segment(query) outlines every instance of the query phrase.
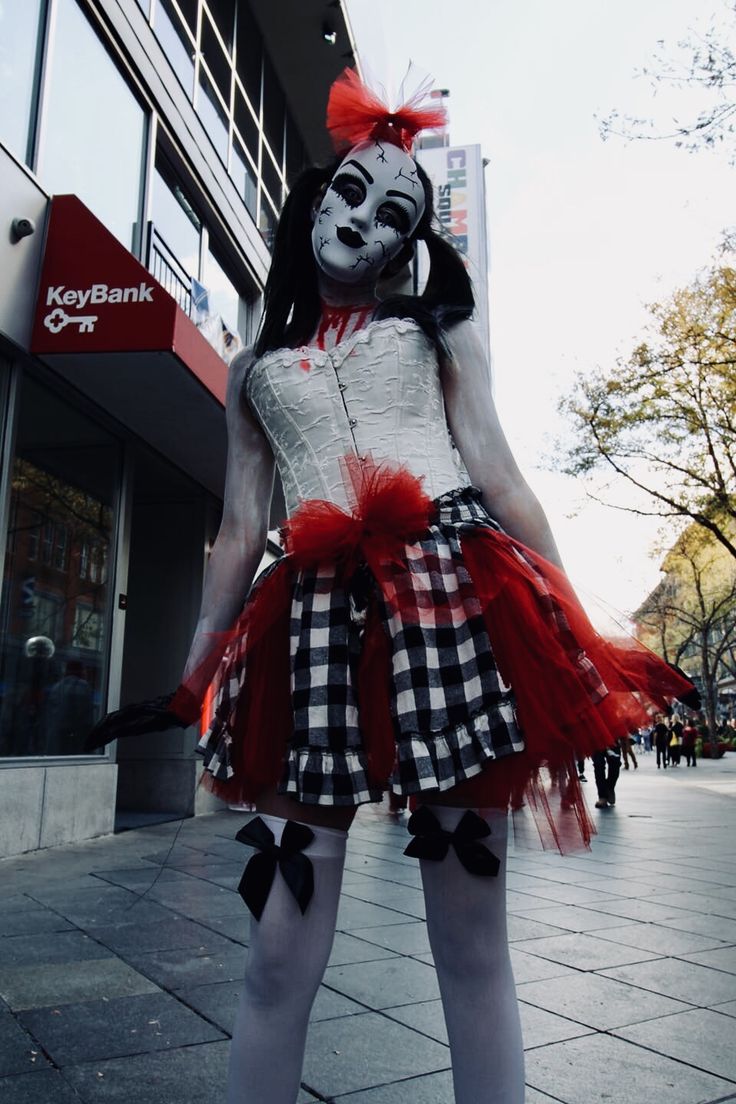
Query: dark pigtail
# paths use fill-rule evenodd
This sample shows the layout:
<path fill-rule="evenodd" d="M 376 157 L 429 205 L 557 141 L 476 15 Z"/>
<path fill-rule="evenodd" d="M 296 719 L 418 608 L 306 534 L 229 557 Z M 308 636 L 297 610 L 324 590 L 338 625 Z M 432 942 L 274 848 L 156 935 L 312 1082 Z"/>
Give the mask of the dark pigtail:
<path fill-rule="evenodd" d="M 259 357 L 268 351 L 287 346 L 296 346 L 307 342 L 316 330 L 320 314 L 320 303 L 316 271 L 311 242 L 312 208 L 320 189 L 331 179 L 336 166 L 307 168 L 296 180 L 284 204 L 275 235 L 271 265 L 264 292 L 264 309 L 254 348 L 255 355 Z"/>

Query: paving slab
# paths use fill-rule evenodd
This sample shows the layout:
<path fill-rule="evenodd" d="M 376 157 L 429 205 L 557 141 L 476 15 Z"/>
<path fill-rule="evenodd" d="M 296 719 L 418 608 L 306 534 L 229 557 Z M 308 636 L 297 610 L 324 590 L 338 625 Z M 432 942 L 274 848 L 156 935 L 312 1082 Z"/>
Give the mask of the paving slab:
<path fill-rule="evenodd" d="M 347 1095 L 336 1095 L 333 1099 L 341 1104 L 395 1104 L 399 1101 L 403 1104 L 445 1104 L 452 1099 L 452 1075 L 447 1071 L 395 1082 L 381 1087 Z"/>
<path fill-rule="evenodd" d="M 370 962 L 328 967 L 325 974 L 325 982 L 329 987 L 370 1008 L 378 1010 L 438 998 L 439 992 L 435 972 L 431 966 L 415 959 L 395 956 L 393 958 Z"/>
<path fill-rule="evenodd" d="M 651 962 L 619 967 L 601 972 L 607 977 L 679 1000 L 703 1007 L 708 1007 L 732 999 L 736 993 L 736 982 L 732 974 L 676 959 L 658 959 Z"/>
<path fill-rule="evenodd" d="M 547 937 L 516 942 L 513 951 L 527 951 L 531 954 L 584 971 L 593 971 L 624 964 L 656 958 L 656 954 L 638 948 L 611 942 L 585 933 L 569 933 Z"/>
<path fill-rule="evenodd" d="M 393 957 L 395 952 L 379 944 L 373 937 L 383 930 L 379 927 L 367 929 L 361 937 L 356 933 L 336 932 L 328 965 L 344 965 L 350 963 L 373 961 Z M 372 939 L 365 939 L 367 933 L 371 933 Z"/>
<path fill-rule="evenodd" d="M 72 924 L 58 913 L 34 903 L 30 908 L 13 909 L 0 915 L 0 937 L 69 930 L 73 928 Z"/>
<path fill-rule="evenodd" d="M 0 967 L 0 994 L 13 1011 L 75 1003 L 90 999 L 133 995 L 158 991 L 158 986 L 123 962 L 114 957 L 89 961 L 76 962 L 71 970 L 67 964 L 45 964 L 33 966 Z"/>
<path fill-rule="evenodd" d="M 0 1012 L 0 1079 L 10 1075 L 26 1073 L 44 1067 L 49 1064 L 36 1042 L 17 1022 L 10 1012 Z"/>
<path fill-rule="evenodd" d="M 129 923 L 94 928 L 94 939 L 117 954 L 126 957 L 131 953 L 139 954 L 188 948 L 194 953 L 214 953 L 231 945 L 231 940 L 212 929 L 180 916 L 171 914 L 169 918 L 145 924 Z"/>
<path fill-rule="evenodd" d="M 314 1024 L 309 1029 L 307 1052 L 302 1083 L 321 1096 L 328 1097 L 376 1087 L 386 1083 L 389 1077 L 395 1082 L 449 1068 L 449 1049 L 373 1011 L 360 1015 Z"/>
<path fill-rule="evenodd" d="M 526 1077 L 529 1084 L 541 1091 L 554 1088 L 555 1098 L 570 1104 L 704 1104 L 727 1099 L 736 1088 L 733 1083 L 611 1036 L 597 1034 L 553 1044 L 533 1050 L 526 1055 Z"/>
<path fill-rule="evenodd" d="M 629 922 L 620 927 L 599 930 L 596 934 L 597 938 L 647 950 L 668 956 L 681 956 L 704 950 L 711 950 L 725 945 L 724 941 L 712 936 L 696 934 L 663 925 Z"/>
<path fill-rule="evenodd" d="M 376 944 L 398 954 L 409 955 L 427 954 L 430 950 L 429 940 L 425 922 L 419 923 L 406 923 L 373 927 L 362 929 L 354 929 L 352 934 L 370 943 Z"/>
<path fill-rule="evenodd" d="M 224 981 L 242 980 L 244 973 L 247 950 L 242 946 L 224 941 L 222 946 L 211 953 L 202 953 L 192 947 L 158 951 L 144 954 L 127 954 L 126 959 L 143 975 L 165 988 L 173 989 L 191 985 L 201 985 Z"/>
<path fill-rule="evenodd" d="M 634 1040 L 647 1048 L 730 1080 L 736 1083 L 736 1026 L 730 1016 L 706 1009 L 698 1009 L 647 1022 L 645 1036 Z M 633 1027 L 615 1029 L 613 1034 L 624 1039 L 634 1039 L 636 1032 Z"/>
<path fill-rule="evenodd" d="M 0 966 L 17 966 L 60 963 L 68 963 L 110 957 L 108 949 L 82 932 L 71 929 L 62 931 L 10 936 L 0 939 Z"/>
<path fill-rule="evenodd" d="M 631 986 L 598 974 L 577 974 L 566 976 L 562 984 L 555 980 L 537 981 L 522 984 L 517 986 L 520 999 L 589 1027 L 604 1031 L 677 1012 L 689 1010 L 689 1006 L 684 1002 Z"/>
<path fill-rule="evenodd" d="M 48 1068 L 29 1074 L 16 1075 L 4 1078 L 2 1084 L 2 1104 L 80 1104 L 80 1097 L 57 1070 Z"/>
<path fill-rule="evenodd" d="M 56 1066 L 60 1067 L 98 1060 L 213 1041 L 224 1037 L 222 1032 L 168 994 L 158 993 L 69 1004 L 54 1008 L 37 1009 L 22 1013 L 19 1018 L 22 1025 L 37 1039 Z"/>
<path fill-rule="evenodd" d="M 727 946 L 722 948 L 685 954 L 679 956 L 690 962 L 711 967 L 718 970 L 736 974 L 736 946 Z M 736 994 L 736 980 L 734 984 Z"/>
<path fill-rule="evenodd" d="M 133 1101 L 140 1101 L 146 1104 L 170 1104 L 181 1101 L 191 1104 L 212 1104 L 225 1099 L 228 1041 L 206 1044 L 70 1066 L 64 1070 L 64 1076 L 85 1104 L 129 1104 Z"/>
<path fill-rule="evenodd" d="M 554 978 L 560 978 L 563 985 L 565 977 L 574 976 L 575 971 L 565 965 L 555 961 L 551 961 L 543 957 L 527 953 L 519 949 L 517 943 L 509 949 L 514 976 L 517 986 L 522 983 Z"/>

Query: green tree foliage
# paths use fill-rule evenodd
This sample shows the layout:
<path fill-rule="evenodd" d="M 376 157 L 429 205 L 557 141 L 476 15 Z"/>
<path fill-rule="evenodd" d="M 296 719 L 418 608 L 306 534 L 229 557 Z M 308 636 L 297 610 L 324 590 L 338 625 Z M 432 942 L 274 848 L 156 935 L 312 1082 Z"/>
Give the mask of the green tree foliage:
<path fill-rule="evenodd" d="M 605 370 L 578 376 L 571 395 L 560 402 L 573 427 L 562 451 L 561 468 L 568 473 L 579 476 L 601 471 L 609 474 L 609 500 L 617 487 L 626 497 L 616 505 L 632 512 L 693 522 L 709 533 L 736 559 L 736 276 L 736 269 L 722 258 L 665 302 L 651 306 L 651 321 L 647 337 L 628 358 Z"/>
<path fill-rule="evenodd" d="M 736 648 L 736 562 L 719 540 L 696 524 L 691 524 L 681 535 L 666 555 L 662 564 L 663 579 L 634 614 L 639 637 L 667 660 L 683 667 L 697 678 L 711 732 L 715 731 L 718 681 L 726 675 L 733 673 Z"/>

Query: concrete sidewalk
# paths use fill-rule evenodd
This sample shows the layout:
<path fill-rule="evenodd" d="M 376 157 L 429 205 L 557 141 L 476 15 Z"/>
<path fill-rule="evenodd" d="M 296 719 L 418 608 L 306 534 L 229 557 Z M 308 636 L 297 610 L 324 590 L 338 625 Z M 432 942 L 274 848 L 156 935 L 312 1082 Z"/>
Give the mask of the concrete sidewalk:
<path fill-rule="evenodd" d="M 640 769 L 621 773 L 617 808 L 594 813 L 601 829 L 592 852 L 570 858 L 520 851 L 509 858 L 510 935 L 527 1049 L 528 1104 L 555 1101 L 567 1104 L 711 1104 L 736 1098 L 736 752 L 721 761 L 657 772 L 652 755 L 640 757 Z M 222 1104 L 228 1042 L 246 953 L 247 913 L 235 890 L 248 852 L 232 838 L 247 816 L 225 812 L 184 822 L 173 852 L 167 853 L 177 825 L 162 825 L 0 862 L 0 1100 L 5 1104 Z M 300 1102 L 336 1100 L 341 1104 L 452 1104 L 447 1040 L 423 920 L 418 863 L 403 856 L 406 828 L 383 812 L 364 809 L 353 828 L 334 953 L 314 1010 Z M 159 878 L 141 902 L 129 890 L 145 891 L 160 870 Z M 595 798 L 592 776 L 586 787 L 591 806 Z"/>

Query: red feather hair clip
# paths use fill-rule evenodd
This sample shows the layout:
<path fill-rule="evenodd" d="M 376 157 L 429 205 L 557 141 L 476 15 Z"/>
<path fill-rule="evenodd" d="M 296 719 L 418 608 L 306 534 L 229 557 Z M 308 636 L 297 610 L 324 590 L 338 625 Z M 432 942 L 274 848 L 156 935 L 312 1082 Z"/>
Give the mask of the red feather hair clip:
<path fill-rule="evenodd" d="M 332 85 L 328 101 L 326 125 L 337 153 L 344 152 L 365 141 L 372 140 L 387 141 L 411 153 L 415 136 L 420 130 L 437 128 L 447 125 L 446 109 L 426 103 L 427 93 L 425 84 L 403 105 L 392 112 L 363 82 L 355 69 L 346 68 Z"/>

